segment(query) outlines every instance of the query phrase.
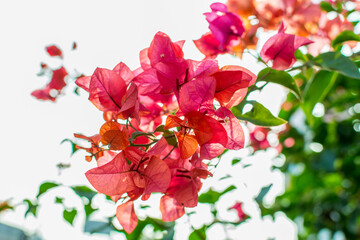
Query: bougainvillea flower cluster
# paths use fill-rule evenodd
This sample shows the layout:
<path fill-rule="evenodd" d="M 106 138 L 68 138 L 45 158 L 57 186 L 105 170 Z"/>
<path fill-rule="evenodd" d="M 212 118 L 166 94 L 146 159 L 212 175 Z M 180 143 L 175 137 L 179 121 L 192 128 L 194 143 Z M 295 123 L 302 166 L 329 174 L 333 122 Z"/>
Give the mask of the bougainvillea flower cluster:
<path fill-rule="evenodd" d="M 149 47 L 140 52 L 140 67 L 132 71 L 124 63 L 120 63 L 113 69 L 97 68 L 92 75 L 80 78 L 76 81 L 77 85 L 89 93 L 89 99 L 103 114 L 105 122 L 101 127 L 98 134 L 90 137 L 76 134 L 75 136 L 91 142 L 91 148 L 77 147 L 85 150 L 91 154 L 85 158 L 89 161 L 93 156 L 97 161 L 97 167 L 86 172 L 86 177 L 96 190 L 109 196 L 116 202 L 120 202 L 116 212 L 117 218 L 127 233 L 133 231 L 137 224 L 133 201 L 139 198 L 146 201 L 154 192 L 163 193 L 159 206 L 164 221 L 173 221 L 184 215 L 184 207 L 195 207 L 198 202 L 198 193 L 202 185 L 201 180 L 211 175 L 204 161 L 218 157 L 226 149 L 240 149 L 244 147 L 244 134 L 239 121 L 229 109 L 240 103 L 246 95 L 248 87 L 255 83 L 256 76 L 247 69 L 237 66 L 226 66 L 219 68 L 217 61 L 212 59 L 206 59 L 199 61 L 184 58 L 182 48 L 184 41 L 173 42 L 165 33 L 157 32 Z M 215 27 L 225 21 L 209 15 Z M 229 42 L 224 39 L 222 43 Z"/>

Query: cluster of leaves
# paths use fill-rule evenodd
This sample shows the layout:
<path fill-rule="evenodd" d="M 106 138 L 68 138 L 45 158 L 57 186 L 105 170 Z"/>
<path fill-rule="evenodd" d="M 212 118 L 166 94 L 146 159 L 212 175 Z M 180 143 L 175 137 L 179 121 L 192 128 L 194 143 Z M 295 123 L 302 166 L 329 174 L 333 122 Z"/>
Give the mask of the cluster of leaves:
<path fill-rule="evenodd" d="M 284 194 L 278 197 L 272 209 L 263 208 L 263 214 L 273 213 L 280 210 L 285 212 L 287 216 L 297 222 L 303 222 L 299 226 L 299 235 L 300 239 L 316 238 L 316 234 L 323 230 L 327 230 L 333 235 L 340 232 L 347 239 L 358 239 L 360 235 L 359 223 L 360 219 L 359 206 L 359 195 L 360 191 L 358 182 L 360 178 L 359 163 L 360 143 L 359 125 L 360 79 L 357 54 L 353 54 L 350 58 L 345 57 L 338 52 L 329 52 L 318 56 L 304 64 L 310 64 L 317 63 L 323 70 L 316 72 L 304 66 L 301 73 L 295 76 L 303 81 L 302 90 L 304 94 L 304 103 L 300 103 L 290 95 L 284 105 L 292 107 L 281 109 L 280 116 L 290 122 L 291 126 L 289 130 L 281 135 L 280 139 L 282 143 L 291 138 L 294 145 L 283 148 L 282 152 L 286 157 L 286 164 L 281 168 L 289 177 L 288 188 Z M 301 110 L 305 116 L 302 121 L 292 124 Z M 348 34 L 344 31 L 333 43 Z M 342 41 L 337 48 L 340 52 Z"/>

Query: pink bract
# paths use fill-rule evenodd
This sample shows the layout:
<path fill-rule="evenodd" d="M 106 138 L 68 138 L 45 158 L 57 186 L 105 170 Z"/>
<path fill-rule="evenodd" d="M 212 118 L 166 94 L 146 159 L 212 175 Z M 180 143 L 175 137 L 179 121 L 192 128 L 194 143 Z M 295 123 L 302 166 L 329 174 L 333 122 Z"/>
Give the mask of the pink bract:
<path fill-rule="evenodd" d="M 297 49 L 302 46 L 307 45 L 314 42 L 304 37 L 301 37 L 290 34 L 286 34 L 283 22 L 282 22 L 279 29 L 278 33 L 270 38 L 264 45 L 261 51 L 260 55 L 262 59 L 266 62 L 272 60 L 273 62 L 272 68 L 278 70 L 284 70 L 289 68 L 293 66 L 296 61 L 294 54 Z"/>

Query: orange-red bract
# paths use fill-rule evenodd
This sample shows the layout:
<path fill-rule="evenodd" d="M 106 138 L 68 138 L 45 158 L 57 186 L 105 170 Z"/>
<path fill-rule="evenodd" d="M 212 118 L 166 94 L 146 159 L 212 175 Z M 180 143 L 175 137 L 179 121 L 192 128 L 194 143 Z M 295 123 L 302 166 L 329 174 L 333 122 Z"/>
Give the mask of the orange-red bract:
<path fill-rule="evenodd" d="M 166 130 L 170 129 L 174 127 L 179 127 L 183 125 L 184 125 L 185 121 L 176 116 L 172 115 L 168 115 L 166 119 L 166 122 L 164 128 Z"/>
<path fill-rule="evenodd" d="M 109 145 L 109 149 L 114 150 L 124 150 L 129 144 L 129 134 L 126 128 L 123 127 L 123 126 L 116 122 L 105 122 L 100 129 L 101 142 L 105 145 Z"/>
<path fill-rule="evenodd" d="M 180 132 L 175 134 L 178 140 L 178 142 L 180 153 L 181 158 L 185 159 L 191 157 L 195 152 L 198 146 L 198 143 L 195 136 L 184 133 L 184 131 Z"/>
<path fill-rule="evenodd" d="M 88 137 L 81 134 L 76 134 L 75 132 L 74 136 L 77 138 L 83 139 L 88 141 L 91 143 L 91 147 L 89 148 L 82 147 L 78 145 L 76 145 L 76 148 L 79 149 L 83 149 L 89 153 L 91 154 L 91 156 L 87 156 L 85 157 L 86 161 L 90 162 L 91 161 L 93 156 L 97 159 L 103 156 L 103 152 L 101 148 L 99 146 L 100 138 L 101 138 L 99 134 L 97 134 L 93 136 Z"/>
<path fill-rule="evenodd" d="M 201 113 L 196 111 L 191 111 L 193 112 L 187 112 L 185 116 L 187 117 L 189 126 L 190 127 L 192 128 L 195 134 L 197 141 L 198 142 L 200 146 L 204 144 L 209 141 L 212 137 L 213 135 L 211 127 L 207 119 L 210 118 Z"/>
<path fill-rule="evenodd" d="M 216 80 L 216 85 L 215 98 L 219 101 L 221 105 L 225 107 L 230 108 L 239 104 L 243 99 L 246 95 L 247 89 L 250 85 L 254 84 L 256 80 L 256 75 L 246 69 L 242 67 L 228 65 L 230 66 L 225 66 L 219 71 L 213 74 Z"/>

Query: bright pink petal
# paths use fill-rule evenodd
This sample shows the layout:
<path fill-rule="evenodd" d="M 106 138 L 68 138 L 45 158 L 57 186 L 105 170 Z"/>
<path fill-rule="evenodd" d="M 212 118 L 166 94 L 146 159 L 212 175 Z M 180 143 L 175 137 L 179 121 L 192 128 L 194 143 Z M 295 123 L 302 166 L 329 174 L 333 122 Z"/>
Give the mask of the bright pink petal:
<path fill-rule="evenodd" d="M 222 3 L 216 2 L 217 3 L 212 3 L 210 6 L 210 7 L 212 10 L 213 11 L 227 12 L 227 7 L 226 5 Z"/>
<path fill-rule="evenodd" d="M 304 46 L 312 43 L 314 42 L 308 39 L 308 38 L 297 36 L 295 36 L 295 39 L 294 48 L 297 49 L 302 46 Z"/>
<path fill-rule="evenodd" d="M 137 84 L 140 96 L 141 95 L 149 95 L 158 94 L 160 91 L 162 87 L 158 79 L 158 75 L 156 69 L 151 68 L 147 70 L 146 70 L 138 75 L 136 77 L 133 81 Z"/>
<path fill-rule="evenodd" d="M 91 78 L 89 89 L 89 99 L 99 110 L 104 111 L 117 111 L 121 109 L 122 99 L 126 92 L 127 87 L 124 80 L 115 72 L 111 70 L 101 68 L 97 68 Z"/>
<path fill-rule="evenodd" d="M 232 41 L 239 43 L 239 39 L 245 30 L 242 22 L 238 15 L 232 13 L 228 11 L 226 5 L 221 3 L 215 3 L 211 5 L 212 11 L 213 12 L 205 13 L 206 19 L 209 23 L 209 27 L 211 31 L 215 37 L 220 43 L 222 47 L 233 44 Z"/>
<path fill-rule="evenodd" d="M 88 180 L 91 184 L 98 192 L 103 193 L 110 196 L 117 195 L 121 195 L 125 193 L 136 189 L 137 187 L 134 183 L 132 179 L 134 175 L 139 174 L 133 171 L 130 171 L 130 166 L 127 162 L 122 152 L 121 152 L 110 162 L 100 167 L 94 168 L 86 172 L 86 176 Z"/>
<path fill-rule="evenodd" d="M 169 185 L 171 177 L 170 171 L 167 165 L 164 161 L 157 157 L 153 156 L 150 160 L 143 174 L 146 176 L 147 184 L 144 190 L 144 194 L 149 194 L 153 192 L 165 192 Z"/>
<path fill-rule="evenodd" d="M 198 190 L 191 177 L 178 177 L 176 176 L 171 179 L 171 181 L 170 185 L 167 191 L 171 197 L 175 198 L 178 203 L 182 206 L 187 207 L 193 207 L 197 206 L 198 200 Z"/>
<path fill-rule="evenodd" d="M 97 162 L 97 166 L 99 167 L 104 165 L 108 163 L 112 160 L 114 159 L 117 154 L 118 153 L 108 150 L 110 151 L 104 151 L 102 156 L 100 157 L 96 160 Z"/>
<path fill-rule="evenodd" d="M 165 138 L 163 136 L 149 151 L 148 149 L 147 155 L 160 155 L 168 146 L 168 144 Z"/>
<path fill-rule="evenodd" d="M 185 212 L 184 209 L 184 207 L 179 204 L 175 199 L 169 196 L 165 195 L 160 199 L 160 210 L 162 214 L 162 220 L 165 222 L 170 222 L 174 221 L 179 218 L 183 216 Z"/>
<path fill-rule="evenodd" d="M 175 45 L 167 35 L 161 32 L 157 32 L 148 50 L 148 55 L 152 66 L 154 66 L 160 62 L 177 62 L 178 60 L 183 58 L 183 53 L 179 45 Z"/>
<path fill-rule="evenodd" d="M 123 80 L 125 81 L 126 85 L 129 85 L 133 78 L 135 77 L 133 73 L 129 68 L 127 65 L 122 62 L 119 63 L 119 64 L 114 67 L 113 71 L 120 75 Z"/>
<path fill-rule="evenodd" d="M 225 147 L 228 149 L 238 150 L 244 147 L 244 145 L 245 139 L 243 130 L 239 121 L 232 113 L 229 109 L 222 107 L 216 111 L 216 115 L 222 119 L 223 121 L 222 125 L 226 131 L 227 133 L 228 139 L 227 143 Z"/>
<path fill-rule="evenodd" d="M 90 83 L 91 79 L 91 76 L 86 76 L 78 78 L 75 82 L 78 86 L 82 88 L 86 91 L 89 92 Z"/>
<path fill-rule="evenodd" d="M 201 158 L 210 160 L 219 156 L 225 149 L 224 145 L 219 143 L 212 143 L 210 142 L 205 144 L 200 147 L 200 154 Z"/>
<path fill-rule="evenodd" d="M 210 32 L 201 36 L 201 38 L 193 41 L 196 46 L 200 52 L 204 54 L 206 57 L 215 58 L 218 54 L 222 54 L 227 52 L 226 49 L 223 48 L 219 42 L 211 32 Z"/>
<path fill-rule="evenodd" d="M 291 34 L 284 33 L 285 30 L 283 22 L 282 22 L 278 33 L 270 38 L 264 45 L 260 53 L 261 58 L 266 62 L 272 60 L 273 62 L 272 68 L 278 70 L 284 70 L 289 68 L 293 66 L 296 61 L 294 54 L 297 49 L 301 46 L 306 45 L 313 42 L 303 37 L 299 37 Z"/>
<path fill-rule="evenodd" d="M 213 100 L 215 92 L 216 82 L 213 77 L 206 77 L 202 78 L 198 78 L 183 85 L 179 92 L 179 107 L 183 113 L 191 111 L 198 111 L 201 109 L 213 109 Z"/>
<path fill-rule="evenodd" d="M 136 215 L 134 210 L 134 206 L 133 201 L 129 201 L 127 202 L 122 204 L 117 207 L 116 212 L 116 218 L 117 218 L 119 222 L 127 233 L 131 233 L 136 227 L 138 223 L 138 219 Z"/>
<path fill-rule="evenodd" d="M 219 69 L 217 60 L 209 59 L 205 59 L 201 61 L 189 60 L 187 60 L 188 68 L 188 73 L 187 78 L 188 80 L 192 80 L 194 78 L 200 78 L 208 76 L 218 71 Z"/>
<path fill-rule="evenodd" d="M 139 114 L 138 116 L 139 104 L 138 97 L 137 86 L 133 83 L 132 83 L 127 90 L 125 95 L 123 98 L 121 103 L 121 107 L 119 112 L 123 114 L 122 115 L 123 119 L 127 119 L 128 117 L 132 117 L 137 119 L 139 122 Z"/>

